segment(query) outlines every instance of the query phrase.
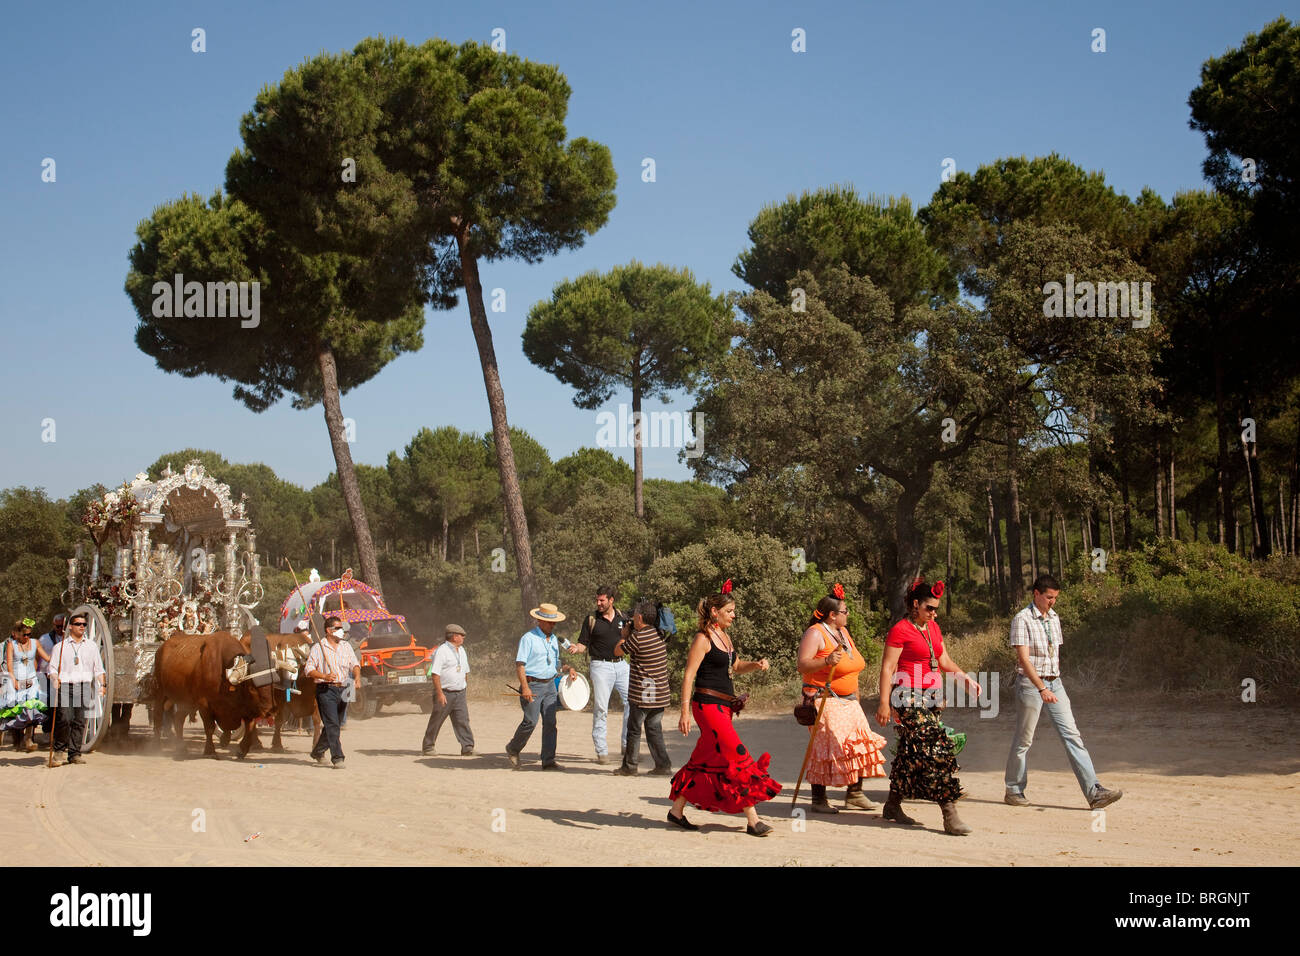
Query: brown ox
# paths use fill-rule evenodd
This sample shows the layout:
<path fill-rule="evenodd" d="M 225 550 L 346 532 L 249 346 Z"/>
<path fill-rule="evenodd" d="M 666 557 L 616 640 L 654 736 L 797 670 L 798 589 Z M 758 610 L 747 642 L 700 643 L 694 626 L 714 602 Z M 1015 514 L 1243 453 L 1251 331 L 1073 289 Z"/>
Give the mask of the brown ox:
<path fill-rule="evenodd" d="M 295 687 L 300 693 L 292 694 L 287 702 L 283 687 L 273 688 L 275 713 L 274 720 L 274 730 L 271 751 L 275 753 L 285 752 L 282 742 L 282 727 L 286 720 L 311 717 L 319 730 L 320 721 L 316 703 L 314 682 L 305 677 L 305 662 L 311 646 L 310 638 L 296 633 L 267 633 L 267 637 L 273 665 L 294 662 L 299 674 Z M 262 747 L 255 726 L 252 731 L 254 739 L 249 745 L 250 749 Z M 246 633 L 241 640 L 245 653 L 250 653 L 251 637 Z M 229 742 L 229 733 L 223 733 L 222 740 L 223 745 Z"/>
<path fill-rule="evenodd" d="M 183 756 L 185 749 L 183 726 L 185 715 L 196 710 L 203 721 L 206 738 L 204 756 L 216 756 L 213 735 L 215 725 L 229 731 L 244 724 L 246 730 L 241 743 L 239 757 L 244 759 L 252 742 L 252 735 L 247 732 L 253 720 L 270 715 L 274 712 L 273 687 L 256 688 L 250 679 L 232 687 L 225 672 L 244 651 L 243 645 L 228 632 L 223 631 L 205 635 L 175 634 L 163 643 L 155 657 L 155 676 L 158 706 L 154 710 L 154 738 L 160 743 L 164 711 L 171 710 L 177 743 L 177 756 Z"/>

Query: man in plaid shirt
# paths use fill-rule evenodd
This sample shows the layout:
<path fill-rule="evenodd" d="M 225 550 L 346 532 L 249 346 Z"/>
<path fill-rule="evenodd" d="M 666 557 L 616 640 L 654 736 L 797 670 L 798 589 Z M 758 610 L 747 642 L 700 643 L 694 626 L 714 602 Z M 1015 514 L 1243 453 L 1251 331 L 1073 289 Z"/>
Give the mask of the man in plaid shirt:
<path fill-rule="evenodd" d="M 1053 607 L 1059 595 L 1060 585 L 1052 575 L 1042 575 L 1033 584 L 1032 603 L 1013 617 L 1010 627 L 1010 643 L 1018 655 L 1018 677 L 1016 683 L 1016 729 L 1005 771 L 1005 803 L 1014 806 L 1026 806 L 1027 756 L 1041 712 L 1045 708 L 1065 746 L 1067 757 L 1090 808 L 1100 809 L 1122 798 L 1122 790 L 1107 790 L 1098 782 L 1091 759 L 1075 723 L 1069 699 L 1060 678 L 1059 650 L 1063 639 L 1059 618 Z"/>

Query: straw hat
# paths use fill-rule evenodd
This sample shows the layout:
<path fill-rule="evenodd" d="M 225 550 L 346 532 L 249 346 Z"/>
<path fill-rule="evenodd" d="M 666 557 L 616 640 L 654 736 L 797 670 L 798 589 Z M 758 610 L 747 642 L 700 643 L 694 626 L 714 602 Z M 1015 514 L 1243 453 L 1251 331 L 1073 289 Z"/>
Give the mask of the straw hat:
<path fill-rule="evenodd" d="M 533 609 L 529 612 L 530 616 L 537 620 L 555 623 L 563 622 L 566 618 L 564 614 L 558 611 L 557 605 L 547 603 L 543 603 L 537 608 Z"/>

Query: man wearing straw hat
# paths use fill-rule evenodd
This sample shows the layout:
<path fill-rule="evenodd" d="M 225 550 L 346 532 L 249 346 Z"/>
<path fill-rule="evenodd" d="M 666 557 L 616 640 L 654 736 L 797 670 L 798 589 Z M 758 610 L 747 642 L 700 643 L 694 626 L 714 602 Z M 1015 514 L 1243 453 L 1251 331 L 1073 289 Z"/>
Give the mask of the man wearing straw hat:
<path fill-rule="evenodd" d="M 528 612 L 537 625 L 521 637 L 516 656 L 517 675 L 520 682 L 520 700 L 523 717 L 513 737 L 505 748 L 512 767 L 517 770 L 520 766 L 520 753 L 527 744 L 540 716 L 543 725 L 541 754 L 542 770 L 562 770 L 556 761 L 557 737 L 556 713 L 558 705 L 556 680 L 560 667 L 560 645 L 553 633 L 555 625 L 567 619 L 554 604 L 544 603 Z M 565 665 L 568 672 L 573 674 L 573 668 Z"/>

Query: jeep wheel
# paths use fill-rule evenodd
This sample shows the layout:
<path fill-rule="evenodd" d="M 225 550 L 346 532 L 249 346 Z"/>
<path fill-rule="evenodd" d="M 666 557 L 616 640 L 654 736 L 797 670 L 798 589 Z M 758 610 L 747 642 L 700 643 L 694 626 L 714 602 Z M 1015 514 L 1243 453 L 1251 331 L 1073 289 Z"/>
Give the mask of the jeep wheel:
<path fill-rule="evenodd" d="M 364 689 L 358 688 L 357 693 L 357 699 L 350 709 L 358 719 L 368 719 L 374 717 L 378 710 L 378 700 L 371 694 L 366 693 Z"/>

